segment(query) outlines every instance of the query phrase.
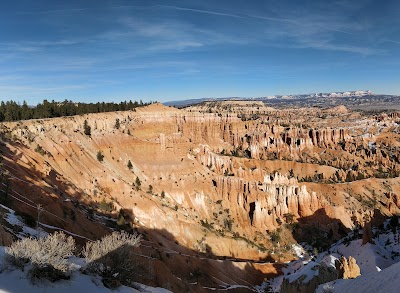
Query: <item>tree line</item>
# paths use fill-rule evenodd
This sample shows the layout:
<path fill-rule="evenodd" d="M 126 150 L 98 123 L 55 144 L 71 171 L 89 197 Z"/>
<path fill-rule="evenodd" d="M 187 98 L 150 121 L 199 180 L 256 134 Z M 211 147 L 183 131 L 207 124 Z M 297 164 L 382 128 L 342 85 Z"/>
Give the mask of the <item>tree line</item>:
<path fill-rule="evenodd" d="M 143 103 L 140 99 L 140 102 L 125 101 L 118 103 L 110 102 L 84 103 L 78 102 L 78 103 L 66 100 L 62 102 L 56 102 L 53 100 L 50 102 L 46 100 L 35 106 L 29 106 L 25 100 L 22 104 L 20 104 L 14 101 L 0 102 L 0 122 L 5 121 L 13 121 L 33 119 L 48 118 L 67 116 L 80 115 L 90 113 L 96 113 L 131 110 L 138 107 L 148 105 L 151 103 Z"/>

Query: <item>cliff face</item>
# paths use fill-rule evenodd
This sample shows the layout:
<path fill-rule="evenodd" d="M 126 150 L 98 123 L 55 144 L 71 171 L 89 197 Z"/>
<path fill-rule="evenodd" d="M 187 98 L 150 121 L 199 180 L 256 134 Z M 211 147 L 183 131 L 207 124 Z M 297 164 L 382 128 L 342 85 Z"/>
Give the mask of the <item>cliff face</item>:
<path fill-rule="evenodd" d="M 12 236 L 6 231 L 5 230 L 1 224 L 0 226 L 0 245 L 3 246 L 7 246 L 11 245 L 12 241 Z"/>
<path fill-rule="evenodd" d="M 237 168 L 231 158 L 227 156 L 219 156 L 213 153 L 206 147 L 202 147 L 197 156 L 197 158 L 203 165 L 207 166 L 214 172 L 220 175 L 213 179 L 218 196 L 224 200 L 224 205 L 230 208 L 233 213 L 236 214 L 238 219 L 242 219 L 244 227 L 247 224 L 261 230 L 272 229 L 279 225 L 276 220 L 283 219 L 285 215 L 291 214 L 296 218 L 310 216 L 321 207 L 321 202 L 317 197 L 315 192 L 309 193 L 304 185 L 301 186 L 295 178 L 289 178 L 278 173 L 272 174 L 268 174 L 259 169 L 247 170 L 241 167 Z"/>
<path fill-rule="evenodd" d="M 116 218 L 122 211 L 133 228 L 165 231 L 180 245 L 207 254 L 211 257 L 220 256 L 257 260 L 269 257 L 279 260 L 293 257 L 289 247 L 297 241 L 292 234 L 317 229 L 323 239 L 329 233 L 335 239 L 346 229 L 363 223 L 366 216 L 372 217 L 376 209 L 384 215 L 400 213 L 400 183 L 398 178 L 400 141 L 397 116 L 385 117 L 381 120 L 361 116 L 346 109 L 326 110 L 314 109 L 278 110 L 257 105 L 252 108 L 242 104 L 238 113 L 233 109 L 225 111 L 215 108 L 208 114 L 193 109 L 179 110 L 156 104 L 135 111 L 95 114 L 55 119 L 25 121 L 2 124 L 4 168 L 18 179 L 9 178 L 16 192 L 28 192 L 33 199 L 45 205 L 61 218 L 68 218 L 71 210 L 76 210 L 76 220 L 64 222 L 47 217 L 48 224 L 61 225 L 80 234 L 95 238 L 106 233 L 90 220 L 92 211 L 113 214 Z M 91 128 L 91 135 L 85 135 L 83 126 L 85 119 Z M 156 240 L 164 244 L 166 237 Z M 29 184 L 41 187 L 38 191 Z M 117 118 L 120 122 L 116 128 Z"/>
<path fill-rule="evenodd" d="M 203 113 L 201 120 L 197 113 L 189 112 L 180 123 L 179 131 L 185 136 L 191 136 L 197 142 L 205 142 L 209 144 L 220 138 L 224 143 L 211 148 L 216 152 L 224 150 L 229 153 L 255 159 L 280 159 L 331 166 L 338 169 L 335 175 L 325 179 L 341 182 L 378 176 L 397 177 L 400 173 L 400 149 L 397 119 L 396 113 L 386 117 L 361 119 L 358 114 L 352 113 L 342 106 L 334 109 L 312 111 L 308 109 L 275 111 L 268 108 L 268 111 L 259 106 L 250 114 L 239 114 L 228 111 L 213 114 Z M 387 137 L 390 132 L 393 138 Z"/>

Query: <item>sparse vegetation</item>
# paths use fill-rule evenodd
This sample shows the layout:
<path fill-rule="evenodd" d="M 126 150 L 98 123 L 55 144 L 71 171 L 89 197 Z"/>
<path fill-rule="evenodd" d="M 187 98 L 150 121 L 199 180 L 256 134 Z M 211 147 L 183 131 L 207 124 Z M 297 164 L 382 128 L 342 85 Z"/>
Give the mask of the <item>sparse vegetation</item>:
<path fill-rule="evenodd" d="M 295 218 L 294 214 L 290 213 L 285 214 L 283 215 L 285 219 L 286 223 L 291 224 L 293 223 Z"/>
<path fill-rule="evenodd" d="M 141 188 L 141 182 L 139 178 L 140 177 L 136 177 L 135 184 L 134 184 L 137 191 L 139 191 Z"/>
<path fill-rule="evenodd" d="M 42 146 L 38 144 L 35 149 L 36 152 L 42 155 L 46 155 L 46 151 L 42 148 Z"/>
<path fill-rule="evenodd" d="M 106 212 L 110 212 L 114 210 L 114 204 L 113 206 L 112 202 L 108 202 L 103 198 L 104 199 L 100 202 L 99 206 L 99 210 L 100 209 Z"/>
<path fill-rule="evenodd" d="M 88 241 L 82 252 L 88 264 L 84 267 L 83 272 L 91 274 L 96 274 L 102 277 L 103 284 L 109 288 L 116 288 L 122 285 L 131 285 L 136 276 L 137 264 L 133 252 L 133 248 L 139 245 L 141 237 L 137 234 L 129 234 L 125 232 L 114 232 L 93 243 Z"/>
<path fill-rule="evenodd" d="M 91 136 L 91 127 L 89 125 L 87 120 L 84 120 L 83 129 L 84 127 L 84 134 L 88 136 Z"/>
<path fill-rule="evenodd" d="M 73 255 L 76 248 L 74 238 L 67 236 L 62 232 L 56 232 L 43 238 L 35 239 L 31 238 L 27 238 L 14 242 L 10 247 L 6 249 L 7 261 L 14 266 L 23 269 L 27 263 L 31 263 L 33 266 L 30 272 L 31 277 L 34 279 L 46 278 L 53 282 L 60 279 L 67 278 L 70 268 L 67 263 L 67 258 Z"/>
<path fill-rule="evenodd" d="M 117 118 L 115 121 L 114 129 L 115 127 L 115 129 L 119 129 L 120 127 L 120 120 Z"/>
<path fill-rule="evenodd" d="M 214 230 L 213 223 L 209 223 L 207 219 L 203 220 L 200 220 L 200 224 L 204 227 L 209 230 L 213 230 L 213 228 Z"/>
<path fill-rule="evenodd" d="M 281 238 L 280 232 L 279 228 L 277 229 L 270 234 L 270 238 L 273 243 L 277 243 L 280 242 Z"/>
<path fill-rule="evenodd" d="M 97 160 L 100 162 L 102 162 L 104 158 L 104 157 L 103 153 L 99 150 L 97 154 Z"/>
<path fill-rule="evenodd" d="M 224 219 L 224 228 L 228 230 L 228 231 L 232 231 L 232 228 L 233 220 L 229 219 Z"/>

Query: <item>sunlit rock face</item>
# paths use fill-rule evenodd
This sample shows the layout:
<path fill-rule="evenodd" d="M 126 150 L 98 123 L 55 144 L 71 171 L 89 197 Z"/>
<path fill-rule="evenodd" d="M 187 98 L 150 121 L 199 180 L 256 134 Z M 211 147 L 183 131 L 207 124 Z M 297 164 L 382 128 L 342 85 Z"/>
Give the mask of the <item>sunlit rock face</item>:
<path fill-rule="evenodd" d="M 381 117 L 365 116 L 342 107 L 331 109 L 307 108 L 278 110 L 258 103 L 240 103 L 236 105 L 227 103 L 192 107 L 180 110 L 155 104 L 132 111 L 95 114 L 61 118 L 4 123 L 1 129 L 5 138 L 3 162 L 10 173 L 42 189 L 29 194 L 52 208 L 53 213 L 62 218 L 71 210 L 75 211 L 77 219 L 66 223 L 46 216 L 49 224 L 59 225 L 91 238 L 96 238 L 106 233 L 106 229 L 93 222 L 86 210 L 105 211 L 100 208 L 110 206 L 108 213 L 117 218 L 121 210 L 128 214 L 126 221 L 136 229 L 148 229 L 154 243 L 176 243 L 197 253 L 205 253 L 210 257 L 231 257 L 247 260 L 283 261 L 294 257 L 290 247 L 306 229 L 319 229 L 321 234 L 339 238 L 341 233 L 358 225 L 364 226 L 367 219 L 375 218 L 376 209 L 384 216 L 400 213 L 399 155 L 400 151 L 399 116 L 394 114 Z M 27 183 L 19 181 L 13 185 L 18 192 L 28 192 L 33 188 Z M 86 119 L 92 130 L 90 136 L 84 134 L 83 124 Z M 153 236 L 162 231 L 169 237 Z M 101 160 L 97 159 L 99 152 L 105 157 Z M 121 124 L 115 128 L 117 118 Z"/>

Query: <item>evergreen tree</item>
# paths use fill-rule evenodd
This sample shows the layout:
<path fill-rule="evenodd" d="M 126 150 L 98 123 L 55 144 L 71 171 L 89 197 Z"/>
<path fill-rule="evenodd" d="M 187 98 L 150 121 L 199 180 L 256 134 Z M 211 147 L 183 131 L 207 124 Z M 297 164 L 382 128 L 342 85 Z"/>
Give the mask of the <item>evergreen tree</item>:
<path fill-rule="evenodd" d="M 137 107 L 148 105 L 149 103 L 126 101 L 118 103 L 106 103 L 102 102 L 94 103 L 75 103 L 71 101 L 65 100 L 62 102 L 58 102 L 45 100 L 34 107 L 29 107 L 25 101 L 20 105 L 14 101 L 0 102 L 0 121 L 14 121 L 23 119 L 23 120 L 35 118 L 36 119 L 58 117 L 64 116 L 81 115 L 89 113 L 93 113 L 117 111 L 131 110 Z M 118 123 L 116 121 L 116 128 L 119 128 L 119 120 Z"/>
<path fill-rule="evenodd" d="M 97 154 L 97 158 L 99 162 L 102 162 L 104 158 L 104 157 L 103 153 L 99 150 Z"/>
<path fill-rule="evenodd" d="M 24 120 L 32 119 L 32 114 L 30 108 L 28 106 L 26 101 L 24 100 L 22 105 L 21 108 L 21 119 Z"/>
<path fill-rule="evenodd" d="M 88 136 L 91 136 L 91 128 L 88 124 L 87 120 L 84 120 L 84 126 L 83 124 L 84 130 L 84 134 Z"/>
<path fill-rule="evenodd" d="M 137 177 L 136 176 L 135 185 L 137 191 L 141 189 L 141 182 L 139 178 Z"/>
<path fill-rule="evenodd" d="M 114 127 L 115 129 L 119 129 L 120 127 L 120 120 L 117 118 L 115 122 L 115 126 Z"/>

